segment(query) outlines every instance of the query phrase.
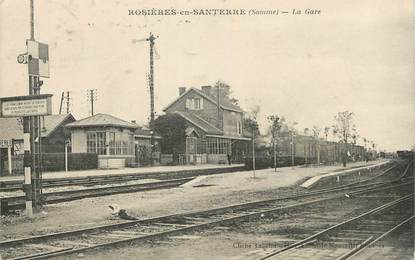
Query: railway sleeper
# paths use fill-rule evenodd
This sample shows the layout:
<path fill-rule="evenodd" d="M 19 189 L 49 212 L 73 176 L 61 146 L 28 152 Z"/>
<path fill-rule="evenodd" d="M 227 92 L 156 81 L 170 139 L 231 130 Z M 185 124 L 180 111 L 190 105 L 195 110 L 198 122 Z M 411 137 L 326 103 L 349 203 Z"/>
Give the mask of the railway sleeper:
<path fill-rule="evenodd" d="M 26 245 L 24 245 L 30 248 L 37 249 L 40 251 L 51 251 L 58 250 L 62 249 L 62 247 L 58 247 L 53 245 L 47 244 L 36 243 Z"/>
<path fill-rule="evenodd" d="M 372 232 L 360 233 L 348 231 L 342 231 L 338 233 L 339 236 L 350 237 L 367 238 L 369 236 L 375 234 Z"/>
<path fill-rule="evenodd" d="M 354 226 L 359 229 L 363 229 L 372 230 L 374 228 L 378 229 L 380 228 L 382 230 L 386 228 L 393 227 L 395 224 L 379 222 L 375 223 L 366 223 L 365 221 L 360 223 L 359 223 Z M 396 221 L 395 223 L 397 223 Z"/>
<path fill-rule="evenodd" d="M 113 239 L 117 240 L 122 239 L 128 239 L 136 236 L 136 234 L 132 235 L 123 234 L 119 234 L 107 233 L 108 234 L 92 235 L 88 235 L 89 237 L 96 238 L 106 241 L 105 240 Z"/>
<path fill-rule="evenodd" d="M 397 224 L 399 223 L 397 221 L 393 221 L 391 220 L 389 221 L 372 221 L 374 222 L 370 221 L 371 222 L 366 221 L 362 224 L 365 226 L 367 225 L 368 226 L 379 226 L 384 227 L 384 226 L 388 227 L 392 227 L 396 225 Z"/>
<path fill-rule="evenodd" d="M 152 234 L 158 232 L 164 232 L 170 230 L 171 228 L 165 226 L 153 224 L 148 224 L 150 225 L 141 226 L 137 231 L 146 235 Z"/>
<path fill-rule="evenodd" d="M 159 223 L 154 223 L 154 225 L 162 226 L 171 227 L 187 227 L 192 225 L 189 224 L 183 224 L 166 222 L 160 223 L 162 222 L 157 222 Z"/>
<path fill-rule="evenodd" d="M 329 236 L 329 237 L 322 240 L 319 240 L 324 242 L 326 243 L 329 242 L 346 242 L 354 244 L 358 244 L 366 240 L 366 239 L 359 238 L 355 237 L 345 237 L 334 235 L 336 236 Z"/>
<path fill-rule="evenodd" d="M 89 247 L 97 243 L 89 243 L 82 240 L 83 241 L 77 240 L 60 240 L 58 241 L 57 241 L 60 245 L 65 246 L 70 246 L 74 248 L 80 248 Z"/>

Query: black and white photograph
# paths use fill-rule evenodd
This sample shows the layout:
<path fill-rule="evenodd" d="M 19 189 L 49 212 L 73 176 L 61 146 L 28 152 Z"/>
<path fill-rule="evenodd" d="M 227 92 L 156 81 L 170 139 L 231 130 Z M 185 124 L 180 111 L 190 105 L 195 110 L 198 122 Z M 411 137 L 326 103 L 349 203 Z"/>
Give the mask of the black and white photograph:
<path fill-rule="evenodd" d="M 381 1 L 377 0 L 259 0 L 168 0 L 0 0 L 0 260 L 18 259 L 217 260 L 311 259 L 346 260 L 415 259 L 414 223 L 415 93 L 415 2 L 410 0 Z"/>

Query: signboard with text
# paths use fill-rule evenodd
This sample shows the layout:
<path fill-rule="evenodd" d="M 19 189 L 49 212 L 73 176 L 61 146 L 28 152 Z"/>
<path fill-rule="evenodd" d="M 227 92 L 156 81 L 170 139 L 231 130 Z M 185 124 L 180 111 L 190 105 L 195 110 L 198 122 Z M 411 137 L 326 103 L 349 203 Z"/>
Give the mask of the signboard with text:
<path fill-rule="evenodd" d="M 51 103 L 51 99 L 52 95 L 50 94 L 45 94 L 41 95 L 23 96 L 12 97 L 0 98 L 0 105 L 1 109 L 0 113 L 0 117 L 16 117 L 35 116 L 50 115 L 52 111 Z"/>
<path fill-rule="evenodd" d="M 0 139 L 0 148 L 6 148 L 11 146 L 12 145 L 12 141 L 8 139 Z"/>

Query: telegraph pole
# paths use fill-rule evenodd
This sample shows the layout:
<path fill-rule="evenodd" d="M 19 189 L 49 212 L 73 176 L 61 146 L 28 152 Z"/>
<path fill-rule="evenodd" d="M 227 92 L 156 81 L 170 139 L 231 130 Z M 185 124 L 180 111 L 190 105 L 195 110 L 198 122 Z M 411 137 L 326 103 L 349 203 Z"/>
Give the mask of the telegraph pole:
<path fill-rule="evenodd" d="M 151 166 L 153 166 L 153 162 L 154 140 L 154 122 L 155 118 L 154 101 L 154 50 L 155 41 L 158 37 L 159 36 L 154 36 L 151 32 L 149 38 L 142 39 L 136 40 L 135 39 L 131 42 L 135 43 L 144 41 L 148 41 L 150 44 L 150 70 L 148 76 L 148 81 L 150 93 L 150 121 L 149 123 L 151 136 L 150 141 L 151 144 L 150 149 L 150 155 L 151 157 L 150 162 Z M 156 54 L 157 56 L 157 51 Z"/>
<path fill-rule="evenodd" d="M 96 91 L 98 90 L 94 89 L 89 89 L 91 90 L 87 90 L 87 93 L 88 101 L 92 102 L 91 103 L 91 114 L 93 117 L 94 113 L 94 101 L 98 100 L 97 99 Z"/>
<path fill-rule="evenodd" d="M 66 114 L 69 114 L 70 110 L 70 91 L 65 91 L 67 92 L 62 92 L 60 104 L 59 114 L 62 114 L 63 102 L 64 98 L 66 101 Z"/>
<path fill-rule="evenodd" d="M 64 96 L 65 92 L 62 92 L 60 104 L 59 114 L 62 114 L 62 108 Z"/>
<path fill-rule="evenodd" d="M 151 33 L 150 32 L 150 36 L 147 40 L 150 44 L 150 71 L 149 78 L 150 100 L 150 127 L 151 135 L 150 144 L 151 142 L 150 153 L 151 158 L 150 161 L 150 165 L 153 166 L 153 162 L 154 142 L 154 122 L 155 118 L 154 103 L 154 46 L 156 37 Z"/>
<path fill-rule="evenodd" d="M 66 114 L 69 114 L 70 110 L 70 93 L 68 90 L 66 93 Z"/>

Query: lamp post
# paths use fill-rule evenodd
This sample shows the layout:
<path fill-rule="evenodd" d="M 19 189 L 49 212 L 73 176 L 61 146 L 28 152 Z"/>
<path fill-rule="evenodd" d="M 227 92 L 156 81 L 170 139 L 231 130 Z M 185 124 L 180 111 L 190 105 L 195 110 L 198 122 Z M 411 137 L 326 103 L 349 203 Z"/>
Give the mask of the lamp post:
<path fill-rule="evenodd" d="M 294 167 L 295 161 L 294 143 L 294 138 L 295 134 L 294 131 L 291 131 L 291 155 L 292 167 Z"/>
<path fill-rule="evenodd" d="M 273 152 L 274 168 L 274 172 L 278 171 L 277 170 L 277 160 L 276 155 L 277 157 L 276 150 L 276 141 L 274 136 L 273 141 Z"/>
<path fill-rule="evenodd" d="M 255 175 L 255 167 L 256 169 L 255 160 L 255 135 L 253 130 L 252 135 L 252 154 L 253 162 L 252 160 L 253 166 L 253 178 L 257 177 Z"/>
<path fill-rule="evenodd" d="M 68 146 L 72 145 L 71 144 L 70 140 L 68 139 L 66 140 L 65 141 L 65 170 L 67 173 L 68 169 Z"/>

